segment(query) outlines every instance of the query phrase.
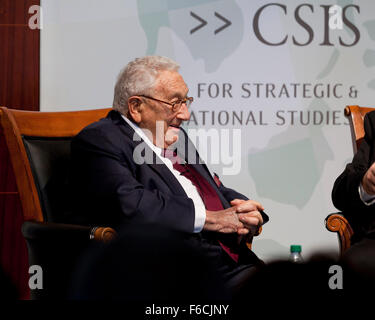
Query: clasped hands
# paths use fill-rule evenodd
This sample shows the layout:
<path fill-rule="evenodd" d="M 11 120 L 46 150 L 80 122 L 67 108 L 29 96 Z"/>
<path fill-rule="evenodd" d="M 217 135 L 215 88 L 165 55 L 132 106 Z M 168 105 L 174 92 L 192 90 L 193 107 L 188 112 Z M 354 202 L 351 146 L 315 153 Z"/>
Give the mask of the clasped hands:
<path fill-rule="evenodd" d="M 232 207 L 224 210 L 214 211 L 206 211 L 206 221 L 203 229 L 209 231 L 214 231 L 222 233 L 236 233 L 241 236 L 246 235 L 252 236 L 256 234 L 259 228 L 263 223 L 263 219 L 259 211 L 264 209 L 261 204 L 253 200 L 247 200 L 235 199 L 230 202 Z"/>

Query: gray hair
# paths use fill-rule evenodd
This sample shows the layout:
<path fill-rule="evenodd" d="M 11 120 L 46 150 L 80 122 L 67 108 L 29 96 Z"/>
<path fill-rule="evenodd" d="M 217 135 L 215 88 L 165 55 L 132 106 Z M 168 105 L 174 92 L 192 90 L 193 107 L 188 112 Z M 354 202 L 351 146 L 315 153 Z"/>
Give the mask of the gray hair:
<path fill-rule="evenodd" d="M 163 71 L 178 71 L 179 66 L 176 62 L 169 58 L 160 56 L 144 56 L 146 57 L 137 58 L 133 61 L 129 62 L 125 68 L 121 70 L 120 74 L 118 76 L 114 91 L 113 109 L 117 110 L 124 115 L 126 115 L 128 110 L 128 100 L 131 96 L 138 95 L 151 95 L 158 75 Z"/>

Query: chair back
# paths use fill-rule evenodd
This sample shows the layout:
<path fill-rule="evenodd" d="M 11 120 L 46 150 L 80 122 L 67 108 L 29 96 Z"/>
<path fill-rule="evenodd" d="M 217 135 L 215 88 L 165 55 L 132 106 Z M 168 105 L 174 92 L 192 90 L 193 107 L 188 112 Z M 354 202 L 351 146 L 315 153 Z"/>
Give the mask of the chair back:
<path fill-rule="evenodd" d="M 56 112 L 42 112 L 24 111 L 0 107 L 0 124 L 4 134 L 15 176 L 25 221 L 39 221 L 60 222 L 65 214 L 70 211 L 68 180 L 70 157 L 70 140 L 86 126 L 106 116 L 111 108 L 82 111 Z"/>
<path fill-rule="evenodd" d="M 364 137 L 365 132 L 364 131 L 364 118 L 367 113 L 375 110 L 375 108 L 365 107 L 361 107 L 357 105 L 350 105 L 345 108 L 345 116 L 348 117 L 350 126 L 353 146 L 353 151 L 355 155 Z"/>

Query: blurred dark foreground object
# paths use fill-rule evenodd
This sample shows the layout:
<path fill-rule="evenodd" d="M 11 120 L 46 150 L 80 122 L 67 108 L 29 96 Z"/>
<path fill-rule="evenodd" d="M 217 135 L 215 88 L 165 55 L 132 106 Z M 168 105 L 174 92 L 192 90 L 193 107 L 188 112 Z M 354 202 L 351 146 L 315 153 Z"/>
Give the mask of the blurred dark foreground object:
<path fill-rule="evenodd" d="M 297 310 L 302 311 L 304 315 L 310 314 L 315 311 L 322 311 L 334 302 L 339 304 L 344 302 L 349 293 L 346 289 L 347 283 L 347 278 L 344 269 L 333 254 L 327 253 L 320 253 L 314 255 L 303 263 L 296 263 L 286 260 L 280 260 L 271 262 L 265 265 L 265 267 L 256 272 L 246 283 L 242 290 L 233 298 L 235 317 L 238 318 L 246 313 L 248 309 L 249 301 L 259 309 L 262 310 L 262 316 L 270 315 L 274 315 L 276 310 L 279 315 L 283 312 L 288 312 L 293 315 Z M 332 266 L 341 270 L 343 289 L 336 288 L 338 283 L 334 277 L 341 277 L 336 271 L 329 273 Z"/>
<path fill-rule="evenodd" d="M 275 298 L 284 299 L 282 298 L 292 299 L 301 297 L 301 295 L 314 293 L 320 296 L 325 296 L 340 293 L 340 289 L 331 289 L 329 285 L 329 279 L 334 274 L 329 272 L 331 266 L 337 266 L 341 267 L 337 261 L 329 255 L 323 255 L 319 254 L 312 257 L 303 263 L 296 263 L 286 260 L 275 261 L 268 264 L 262 269 L 255 273 L 241 293 L 241 295 L 235 298 L 240 299 L 245 297 L 247 293 L 253 290 L 254 286 L 257 287 L 257 296 L 262 297 Z"/>
<path fill-rule="evenodd" d="M 142 225 L 136 226 L 132 224 L 123 228 L 119 233 L 118 238 L 106 245 L 101 245 L 88 252 L 83 258 L 73 277 L 69 298 L 83 300 L 120 300 L 144 302 L 173 302 L 226 300 L 230 298 L 222 280 L 215 268 L 199 249 L 188 244 L 184 235 L 158 226 Z"/>
<path fill-rule="evenodd" d="M 347 286 L 351 291 L 356 292 L 366 291 L 372 293 L 375 288 L 375 233 L 371 233 L 360 241 L 352 245 L 345 253 L 342 257 L 341 260 L 346 272 L 346 275 L 349 279 Z"/>
<path fill-rule="evenodd" d="M 357 269 L 347 263 L 342 259 L 337 259 L 334 254 L 326 253 L 317 253 L 303 263 L 296 263 L 286 260 L 274 261 L 266 264 L 264 268 L 258 270 L 246 283 L 240 292 L 234 297 L 233 302 L 236 306 L 236 315 L 240 315 L 246 312 L 246 302 L 251 296 L 251 301 L 260 308 L 268 306 L 270 302 L 276 302 L 281 305 L 289 307 L 304 308 L 304 312 L 311 312 L 318 310 L 327 305 L 336 306 L 340 306 L 346 310 L 356 306 L 355 302 L 359 300 L 364 301 L 372 297 L 372 293 L 375 288 L 375 271 L 365 273 L 364 268 Z M 275 311 L 272 308 L 264 310 L 263 315 L 268 311 Z M 364 255 L 359 263 L 367 259 Z"/>
<path fill-rule="evenodd" d="M 121 300 L 143 302 L 182 302 L 227 300 L 241 307 L 236 310 L 241 313 L 246 311 L 249 301 L 265 306 L 274 301 L 298 301 L 307 306 L 315 302 L 322 302 L 349 297 L 365 295 L 369 286 L 375 288 L 372 276 L 353 269 L 333 254 L 317 253 L 300 265 L 287 261 L 275 261 L 267 264 L 249 275 L 234 296 L 227 288 L 215 265 L 196 247 L 191 246 L 184 235 L 161 227 L 146 225 L 129 225 L 120 230 L 118 238 L 106 245 L 99 244 L 85 255 L 74 274 L 68 298 L 83 300 Z M 336 267 L 342 270 L 342 290 L 335 278 L 340 276 L 330 267 Z M 314 299 L 308 299 L 313 295 Z"/>

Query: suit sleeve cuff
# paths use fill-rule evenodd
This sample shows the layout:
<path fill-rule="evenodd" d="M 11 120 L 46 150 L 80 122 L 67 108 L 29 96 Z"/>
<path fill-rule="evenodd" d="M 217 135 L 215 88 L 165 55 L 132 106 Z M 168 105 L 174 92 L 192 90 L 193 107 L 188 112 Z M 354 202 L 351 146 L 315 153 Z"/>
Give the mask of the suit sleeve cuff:
<path fill-rule="evenodd" d="M 369 206 L 375 203 L 375 195 L 371 195 L 365 192 L 365 189 L 364 191 L 363 187 L 361 183 L 359 186 L 359 194 L 360 198 L 365 205 Z"/>
<path fill-rule="evenodd" d="M 195 216 L 194 229 L 194 233 L 198 233 L 201 232 L 205 223 L 206 215 L 206 210 L 204 205 L 202 205 L 194 203 L 195 209 Z"/>

